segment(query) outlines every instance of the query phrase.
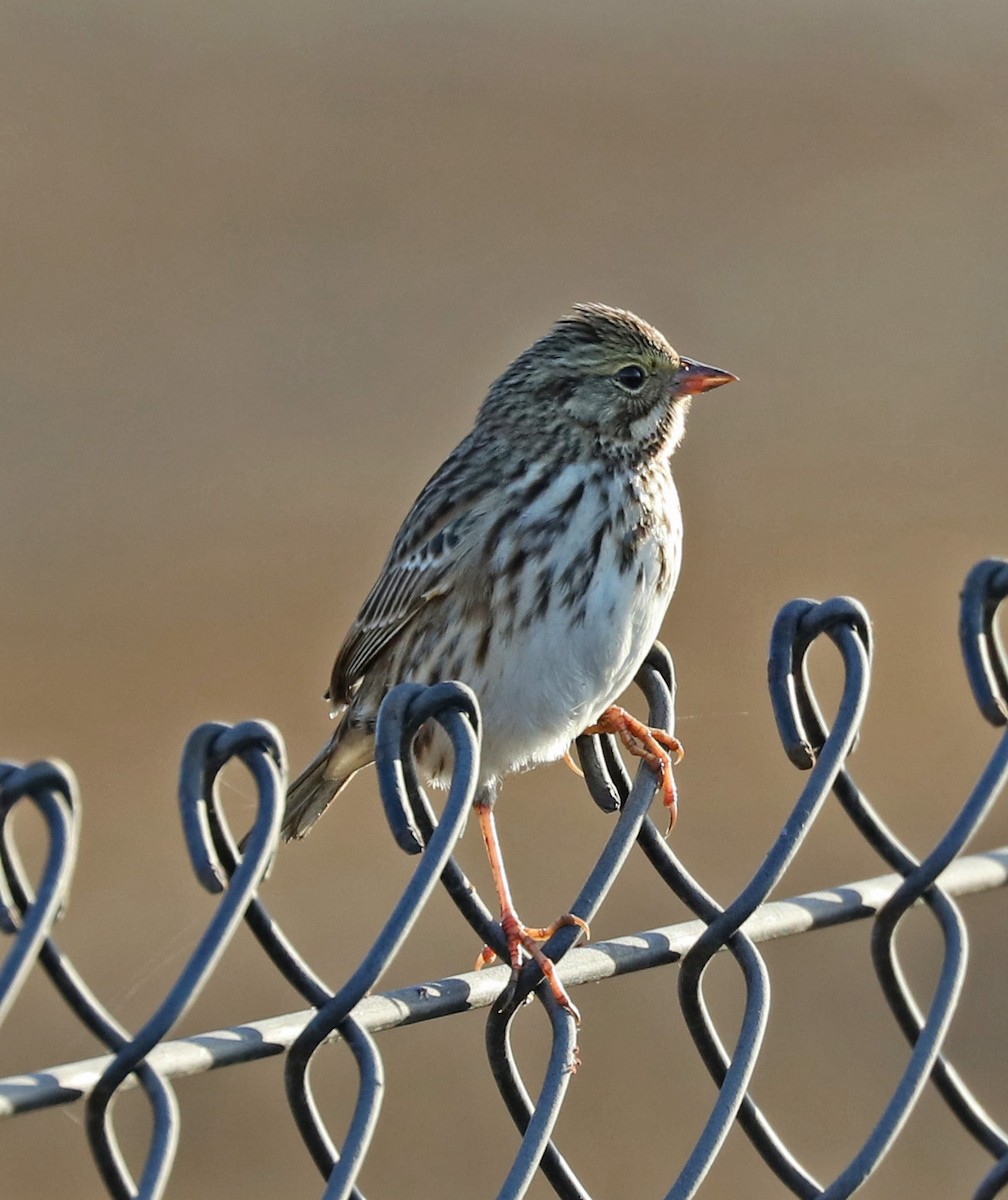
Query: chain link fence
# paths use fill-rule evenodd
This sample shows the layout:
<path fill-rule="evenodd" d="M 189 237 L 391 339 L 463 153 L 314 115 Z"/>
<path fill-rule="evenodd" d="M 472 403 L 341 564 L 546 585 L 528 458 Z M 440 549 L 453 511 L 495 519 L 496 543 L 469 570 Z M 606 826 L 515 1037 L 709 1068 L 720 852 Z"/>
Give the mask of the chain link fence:
<path fill-rule="evenodd" d="M 377 771 L 385 816 L 398 847 L 417 858 L 417 868 L 374 943 L 350 977 L 335 990 L 316 975 L 266 909 L 261 893 L 277 845 L 287 774 L 279 732 L 264 722 L 201 725 L 189 737 L 181 763 L 179 797 L 186 844 L 197 879 L 220 902 L 180 975 L 144 1026 L 132 1035 L 108 1012 L 52 938 L 52 929 L 65 904 L 80 836 L 81 806 L 73 773 L 60 762 L 0 766 L 0 923 L 9 943 L 0 970 L 0 1022 L 8 1013 L 32 968 L 42 970 L 107 1055 L 0 1080 L 0 1118 L 57 1105 L 83 1104 L 85 1136 L 105 1189 L 111 1197 L 159 1197 L 167 1186 L 180 1137 L 176 1077 L 284 1053 L 286 1098 L 308 1153 L 324 1181 L 322 1196 L 361 1198 L 356 1184 L 377 1122 L 384 1088 L 383 1061 L 375 1035 L 390 1028 L 486 1007 L 486 1054 L 505 1107 L 523 1136 L 506 1178 L 486 1184 L 502 1200 L 524 1196 L 538 1171 L 563 1200 L 590 1195 L 551 1137 L 577 1065 L 576 1027 L 529 962 L 512 984 L 503 969 L 474 972 L 383 994 L 372 993 L 439 881 L 477 936 L 507 958 L 501 927 L 451 856 L 473 799 L 479 748 L 479 707 L 467 688 L 449 682 L 432 687 L 400 684 L 382 706 L 377 735 Z M 1008 1135 L 978 1101 L 942 1050 L 967 975 L 966 928 L 956 897 L 1008 883 L 1008 848 L 963 854 L 1008 780 L 1008 730 L 1003 733 L 975 786 L 934 848 L 919 861 L 890 831 L 854 781 L 847 764 L 862 721 L 870 681 L 872 645 L 869 617 L 856 600 L 792 601 L 779 612 L 770 639 L 769 690 L 778 728 L 788 759 L 808 776 L 798 799 L 755 875 L 729 904 L 721 905 L 692 877 L 647 815 L 658 781 L 645 765 L 631 782 L 612 737 L 580 738 L 577 749 L 591 797 L 614 821 L 611 834 L 569 911 L 587 922 L 598 912 L 634 845 L 697 920 L 578 948 L 576 927 L 561 927 L 544 947 L 567 987 L 678 962 L 679 1005 L 696 1049 L 719 1091 L 699 1138 L 669 1183 L 668 1200 L 694 1197 L 736 1122 L 789 1195 L 833 1199 L 853 1195 L 888 1154 L 928 1083 L 993 1162 L 985 1177 L 963 1185 L 962 1194 L 988 1200 L 1008 1185 Z M 901 1076 L 860 1149 L 832 1180 L 816 1180 L 776 1132 L 749 1089 L 770 1012 L 770 983 L 759 942 L 871 917 L 871 954 L 880 989 L 909 1048 Z M 309 1006 L 308 1010 L 183 1039 L 168 1040 L 244 920 L 274 966 Z M 969 572 L 961 596 L 960 639 L 967 672 L 980 713 L 996 728 L 1008 725 L 1008 662 L 994 622 L 1008 591 L 1008 562 L 991 558 Z M 863 882 L 783 901 L 768 901 L 831 794 L 890 873 Z M 313 1093 L 310 1067 L 324 1042 L 342 1041 L 357 1065 L 358 1085 L 349 1126 L 340 1136 L 330 1131 Z M 937 983 L 927 999 L 913 995 L 894 948 L 899 924 L 914 905 L 926 906 L 943 949 Z M 418 782 L 409 747 L 426 721 L 439 722 L 455 748 L 454 780 L 438 818 Z M 733 958 L 746 988 L 741 1026 L 731 1045 L 716 1028 L 704 999 L 704 972 L 719 951 Z M 532 999 L 544 1007 L 553 1034 L 544 1081 L 533 1099 L 511 1052 L 513 1024 Z M 258 810 L 242 855 L 218 805 L 216 778 L 232 759 L 242 762 L 254 781 Z M 111 1104 L 121 1088 L 141 1087 L 150 1107 L 150 1134 L 142 1169 L 134 1179 L 117 1139 Z M 832 642 L 842 658 L 843 688 L 832 719 L 823 716 L 806 667 L 810 647 L 821 638 Z M 657 645 L 638 676 L 653 726 L 672 728 L 674 679 L 670 658 Z M 37 880 L 29 879 L 11 836 L 11 812 L 22 801 L 33 804 L 45 823 L 49 843 Z"/>

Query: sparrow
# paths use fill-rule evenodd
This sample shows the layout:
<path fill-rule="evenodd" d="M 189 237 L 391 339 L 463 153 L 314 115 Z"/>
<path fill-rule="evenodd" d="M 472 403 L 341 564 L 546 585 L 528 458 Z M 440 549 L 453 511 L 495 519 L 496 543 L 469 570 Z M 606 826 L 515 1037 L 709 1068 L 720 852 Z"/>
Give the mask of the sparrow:
<path fill-rule="evenodd" d="M 657 329 L 625 309 L 581 303 L 513 361 L 490 387 L 470 431 L 431 477 L 404 519 L 382 568 L 337 654 L 326 698 L 338 723 L 329 742 L 289 787 L 283 826 L 285 840 L 302 838 L 357 772 L 374 761 L 376 716 L 386 692 L 401 682 L 462 681 L 476 693 L 482 716 L 479 780 L 474 802 L 496 887 L 513 973 L 526 953 L 539 963 L 557 1000 L 577 1017 L 577 1011 L 538 944 L 562 925 L 588 926 L 569 913 L 545 928 L 529 928 L 519 920 L 508 885 L 494 819 L 494 803 L 505 776 L 566 757 L 571 741 L 583 733 L 612 733 L 659 774 L 665 804 L 674 818 L 676 797 L 670 768 L 682 749 L 668 732 L 649 728 L 615 703 L 634 678 L 656 638 L 680 573 L 682 514 L 671 471 L 671 459 L 683 436 L 692 396 L 737 380 L 732 373 L 680 356 Z M 452 772 L 451 750 L 443 731 L 428 723 L 415 738 L 414 751 L 421 773 L 434 786 L 447 786 Z"/>

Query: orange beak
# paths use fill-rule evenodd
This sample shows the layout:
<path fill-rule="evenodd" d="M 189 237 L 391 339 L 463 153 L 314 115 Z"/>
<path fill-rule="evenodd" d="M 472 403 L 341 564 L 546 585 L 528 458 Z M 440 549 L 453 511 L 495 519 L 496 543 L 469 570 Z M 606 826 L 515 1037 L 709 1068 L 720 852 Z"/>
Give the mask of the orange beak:
<path fill-rule="evenodd" d="M 681 356 L 679 369 L 674 378 L 674 395 L 685 396 L 704 392 L 729 383 L 738 381 L 738 377 L 731 373 Z"/>

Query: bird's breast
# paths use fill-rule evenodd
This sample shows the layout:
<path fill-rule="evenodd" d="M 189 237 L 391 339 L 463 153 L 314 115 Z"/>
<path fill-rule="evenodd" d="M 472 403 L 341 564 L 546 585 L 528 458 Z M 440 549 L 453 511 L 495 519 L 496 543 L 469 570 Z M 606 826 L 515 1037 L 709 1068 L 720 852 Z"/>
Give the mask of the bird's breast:
<path fill-rule="evenodd" d="M 488 772 L 498 774 L 561 756 L 570 740 L 594 720 L 631 682 L 657 635 L 678 574 L 681 548 L 681 520 L 677 494 L 667 471 L 660 487 L 642 490 L 638 479 L 569 466 L 557 473 L 521 511 L 511 528 L 503 527 L 490 555 L 486 583 L 494 625 L 486 642 L 486 665 L 476 686 L 484 713 L 484 754 Z"/>

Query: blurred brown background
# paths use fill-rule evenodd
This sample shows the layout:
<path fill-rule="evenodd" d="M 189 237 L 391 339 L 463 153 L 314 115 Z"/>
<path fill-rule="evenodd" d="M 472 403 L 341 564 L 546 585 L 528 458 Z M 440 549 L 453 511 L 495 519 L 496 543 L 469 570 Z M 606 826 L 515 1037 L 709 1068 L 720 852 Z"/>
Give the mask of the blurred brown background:
<path fill-rule="evenodd" d="M 969 700 L 956 642 L 957 588 L 976 558 L 1005 552 L 1007 13 L 1003 3 L 585 3 L 170 3 L 34 0 L 0 12 L 3 213 L 0 270 L 3 755 L 20 760 L 58 754 L 76 768 L 86 813 L 75 890 L 58 938 L 115 1013 L 134 1028 L 158 1005 L 213 910 L 188 869 L 173 799 L 178 755 L 189 728 L 208 718 L 268 717 L 281 726 L 298 767 L 330 732 L 321 695 L 335 651 L 414 493 L 467 428 L 488 381 L 575 300 L 597 299 L 638 310 L 687 353 L 738 372 L 742 384 L 698 401 L 676 469 L 688 525 L 684 573 L 664 634 L 678 664 L 682 810 L 674 844 L 709 889 L 727 901 L 750 876 L 802 785 L 779 748 L 765 692 L 764 656 L 772 615 L 793 595 L 855 594 L 869 606 L 879 638 L 873 697 L 856 765 L 862 783 L 909 846 L 924 853 L 951 819 L 995 740 Z M 768 947 L 775 1008 L 754 1091 L 807 1166 L 830 1179 L 862 1143 L 908 1053 L 870 975 L 865 925 Z M 580 991 L 583 1061 L 557 1132 L 560 1145 L 596 1197 L 662 1196 L 691 1147 L 715 1094 L 681 1026 L 672 969 Z M 390 1087 L 361 1186 L 369 1196 L 492 1196 L 518 1144 L 483 1060 L 481 1015 L 383 1035 Z M 412 866 L 393 848 L 366 775 L 309 841 L 281 854 L 266 901 L 325 978 L 342 981 L 375 934 Z M 170 1197 L 316 1196 L 321 1188 L 282 1099 L 280 1060 L 178 1084 L 185 1124 Z M 561 766 L 512 782 L 499 810 L 519 908 L 534 923 L 566 908 L 610 826 Z M 1004 895 L 964 901 L 974 938 L 971 974 L 950 1043 L 955 1061 L 1004 1121 Z M 104 1195 L 86 1153 L 79 1108 L 30 1116 L 0 1129 L 5 1196 Z M 989 1163 L 930 1096 L 864 1196 L 967 1196 Z M 191 1032 L 301 1007 L 243 932 L 181 1030 Z M 2 1075 L 98 1052 L 40 979 L 24 992 L 0 1039 Z M 783 884 L 781 895 L 877 874 L 882 867 L 830 806 Z M 383 987 L 467 969 L 478 948 L 445 899 L 436 896 Z M 677 903 L 632 859 L 592 931 L 599 938 L 683 919 Z M 742 1137 L 733 1135 L 701 1195 L 768 1198 L 782 1194 Z M 335 1136 L 349 1116 L 350 1056 L 332 1050 L 314 1072 Z M 921 914 L 903 939 L 911 974 L 926 997 L 938 960 L 936 932 Z M 730 1040 L 742 991 L 729 963 L 712 970 L 711 998 Z M 134 1165 L 144 1141 L 145 1105 L 132 1095 L 117 1110 Z M 542 1021 L 530 1012 L 517 1038 L 534 1087 L 542 1057 Z M 479 838 L 466 837 L 460 857 L 482 888 L 488 886 Z M 228 802 L 236 824 L 251 818 L 250 789 L 238 774 Z M 994 815 L 976 845 L 1008 842 L 1004 813 Z M 30 818 L 18 816 L 23 843 L 42 842 Z"/>

